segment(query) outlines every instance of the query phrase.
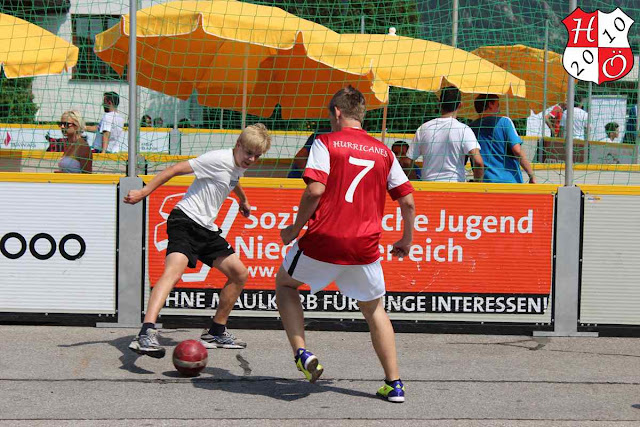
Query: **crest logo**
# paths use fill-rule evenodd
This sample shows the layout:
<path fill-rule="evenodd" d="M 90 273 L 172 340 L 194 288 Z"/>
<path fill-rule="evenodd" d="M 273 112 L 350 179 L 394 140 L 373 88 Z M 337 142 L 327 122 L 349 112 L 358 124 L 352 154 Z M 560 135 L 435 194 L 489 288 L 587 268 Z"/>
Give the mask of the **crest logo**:
<path fill-rule="evenodd" d="M 568 31 L 568 40 L 563 57 L 563 66 L 570 75 L 582 81 L 589 81 L 599 84 L 620 79 L 630 72 L 635 62 L 628 38 L 629 29 L 635 22 L 619 8 L 610 13 L 604 13 L 598 10 L 589 14 L 577 8 L 562 21 Z"/>

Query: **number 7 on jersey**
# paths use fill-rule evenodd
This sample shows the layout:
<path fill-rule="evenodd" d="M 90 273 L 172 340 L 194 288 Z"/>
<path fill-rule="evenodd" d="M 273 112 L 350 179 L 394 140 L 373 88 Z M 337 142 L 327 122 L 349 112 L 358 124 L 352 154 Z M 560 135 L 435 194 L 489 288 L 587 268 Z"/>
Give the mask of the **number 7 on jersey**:
<path fill-rule="evenodd" d="M 375 160 L 370 160 L 362 159 L 350 156 L 349 159 L 349 163 L 358 166 L 364 167 L 364 169 L 358 173 L 351 183 L 345 195 L 345 200 L 350 203 L 353 203 L 353 197 L 356 189 L 358 185 L 367 173 L 373 168 L 375 164 Z"/>

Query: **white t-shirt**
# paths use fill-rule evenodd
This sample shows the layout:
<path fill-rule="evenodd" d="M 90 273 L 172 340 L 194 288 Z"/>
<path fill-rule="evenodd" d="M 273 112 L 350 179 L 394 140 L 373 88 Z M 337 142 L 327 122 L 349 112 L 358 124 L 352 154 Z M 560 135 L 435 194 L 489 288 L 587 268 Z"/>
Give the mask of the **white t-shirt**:
<path fill-rule="evenodd" d="M 407 154 L 411 159 L 416 160 L 423 155 L 423 163 L 421 179 L 426 181 L 465 182 L 465 171 L 464 158 L 472 149 L 481 148 L 471 128 L 452 117 L 434 119 L 423 124 L 416 132 L 413 142 L 410 146 Z"/>
<path fill-rule="evenodd" d="M 99 123 L 98 128 L 98 133 L 95 138 L 93 144 L 94 148 L 101 150 L 102 148 L 102 132 L 110 132 L 107 152 L 118 152 L 125 149 L 124 128 L 125 121 L 123 116 L 114 111 L 104 114 Z"/>
<path fill-rule="evenodd" d="M 222 205 L 230 193 L 235 187 L 247 169 L 236 166 L 232 149 L 210 151 L 189 161 L 196 178 L 180 201 L 176 206 L 199 225 L 216 232 L 218 228 L 214 222 Z"/>
<path fill-rule="evenodd" d="M 586 140 L 585 130 L 587 125 L 588 119 L 588 113 L 582 109 L 574 106 L 573 119 L 573 138 L 576 139 Z M 567 114 L 565 113 L 561 120 L 561 127 L 566 130 L 566 120 Z"/>

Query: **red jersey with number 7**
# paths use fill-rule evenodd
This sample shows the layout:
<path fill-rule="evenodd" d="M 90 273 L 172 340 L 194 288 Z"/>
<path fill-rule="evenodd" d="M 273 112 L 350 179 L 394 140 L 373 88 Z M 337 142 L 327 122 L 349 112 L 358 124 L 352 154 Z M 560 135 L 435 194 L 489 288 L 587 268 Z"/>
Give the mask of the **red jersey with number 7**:
<path fill-rule="evenodd" d="M 303 177 L 307 183 L 314 181 L 323 183 L 326 187 L 318 206 L 308 223 L 308 229 L 299 242 L 299 246 L 305 255 L 317 260 L 334 264 L 349 265 L 363 265 L 373 263 L 380 258 L 379 243 L 382 231 L 381 224 L 387 193 L 395 200 L 414 191 L 412 186 L 392 151 L 378 140 L 370 136 L 363 129 L 345 128 L 340 131 L 318 136 L 312 146 Z"/>

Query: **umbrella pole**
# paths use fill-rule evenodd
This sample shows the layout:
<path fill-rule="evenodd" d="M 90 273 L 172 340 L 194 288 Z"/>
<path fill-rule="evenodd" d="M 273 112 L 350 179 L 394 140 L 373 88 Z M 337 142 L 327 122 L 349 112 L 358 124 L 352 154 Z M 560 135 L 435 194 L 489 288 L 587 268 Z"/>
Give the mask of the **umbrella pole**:
<path fill-rule="evenodd" d="M 383 143 L 385 142 L 386 130 L 387 116 L 388 104 L 385 104 L 383 110 L 382 128 L 381 135 L 381 142 Z"/>
<path fill-rule="evenodd" d="M 249 47 L 247 43 L 245 46 L 245 51 L 243 69 L 243 86 L 242 109 L 242 115 L 241 128 L 244 130 L 246 126 L 247 104 L 248 70 L 248 61 Z"/>

